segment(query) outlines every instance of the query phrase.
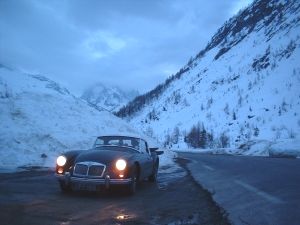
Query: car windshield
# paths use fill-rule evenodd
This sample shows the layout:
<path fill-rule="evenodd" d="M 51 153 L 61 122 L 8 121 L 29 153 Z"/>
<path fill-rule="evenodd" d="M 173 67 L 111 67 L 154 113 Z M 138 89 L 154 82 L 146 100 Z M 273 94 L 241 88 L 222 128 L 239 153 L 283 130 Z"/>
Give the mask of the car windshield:
<path fill-rule="evenodd" d="M 112 146 L 125 147 L 129 147 L 139 151 L 140 147 L 140 139 L 138 138 L 122 136 L 101 136 L 97 138 L 94 144 L 94 148 L 98 148 L 102 149 L 102 147 Z"/>

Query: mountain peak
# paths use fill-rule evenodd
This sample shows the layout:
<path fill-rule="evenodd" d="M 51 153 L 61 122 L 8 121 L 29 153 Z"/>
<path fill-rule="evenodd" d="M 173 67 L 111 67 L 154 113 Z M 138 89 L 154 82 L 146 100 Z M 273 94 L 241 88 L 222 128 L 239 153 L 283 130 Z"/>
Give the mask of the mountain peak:
<path fill-rule="evenodd" d="M 136 96 L 138 95 L 138 92 L 133 90 L 129 91 L 125 91 L 120 88 L 116 86 L 109 86 L 103 84 L 103 83 L 97 82 L 99 83 L 94 84 L 85 90 L 82 95 L 81 98 L 85 100 L 91 104 L 95 106 L 100 107 L 112 112 L 117 110 L 121 107 L 126 104 Z"/>

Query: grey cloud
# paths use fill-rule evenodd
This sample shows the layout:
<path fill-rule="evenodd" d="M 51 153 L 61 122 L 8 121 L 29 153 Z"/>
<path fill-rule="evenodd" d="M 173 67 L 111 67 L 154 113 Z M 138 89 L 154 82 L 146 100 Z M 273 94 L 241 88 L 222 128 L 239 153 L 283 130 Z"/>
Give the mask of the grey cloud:
<path fill-rule="evenodd" d="M 56 0 L 52 1 L 40 0 L 28 0 L 24 1 L 10 0 L 1 0 L 0 5 L 0 62 L 8 65 L 42 73 L 65 84 L 72 90 L 79 94 L 86 86 L 94 82 L 103 82 L 111 84 L 125 86 L 122 88 L 137 88 L 141 91 L 149 90 L 184 65 L 190 57 L 198 53 L 206 44 L 216 30 L 220 26 L 228 19 L 233 8 L 243 0 L 231 0 L 221 1 L 217 0 L 205 1 L 162 0 L 144 1 L 137 0 L 121 1 L 114 0 L 108 1 L 88 0 Z"/>

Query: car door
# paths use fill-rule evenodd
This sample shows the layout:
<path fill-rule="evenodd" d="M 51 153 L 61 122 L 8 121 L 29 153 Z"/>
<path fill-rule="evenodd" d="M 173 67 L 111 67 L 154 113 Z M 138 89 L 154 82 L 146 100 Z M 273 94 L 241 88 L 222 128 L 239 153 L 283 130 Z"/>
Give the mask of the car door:
<path fill-rule="evenodd" d="M 142 176 L 145 177 L 149 177 L 147 176 L 151 175 L 153 167 L 153 161 L 151 155 L 151 154 L 148 149 L 147 144 L 144 140 L 140 139 L 140 148 L 141 154 L 140 152 L 142 163 Z"/>

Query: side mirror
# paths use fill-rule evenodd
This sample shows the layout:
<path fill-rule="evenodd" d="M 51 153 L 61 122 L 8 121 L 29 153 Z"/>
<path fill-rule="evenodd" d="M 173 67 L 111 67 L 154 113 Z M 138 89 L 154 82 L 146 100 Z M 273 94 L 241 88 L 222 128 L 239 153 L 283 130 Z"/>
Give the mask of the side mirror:
<path fill-rule="evenodd" d="M 159 151 L 155 151 L 157 155 L 161 155 L 165 152 L 161 150 L 160 150 Z"/>
<path fill-rule="evenodd" d="M 160 148 L 149 148 L 150 152 L 153 153 L 155 152 L 157 155 L 161 155 L 165 152 L 161 150 L 157 150 Z"/>
<path fill-rule="evenodd" d="M 160 148 L 149 148 L 149 149 L 151 153 L 154 152 Z"/>

